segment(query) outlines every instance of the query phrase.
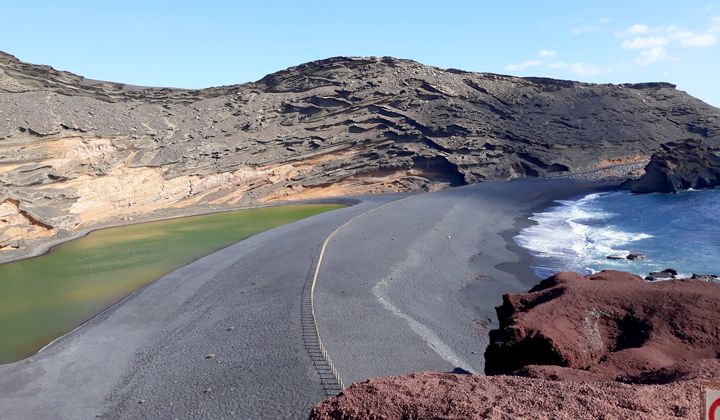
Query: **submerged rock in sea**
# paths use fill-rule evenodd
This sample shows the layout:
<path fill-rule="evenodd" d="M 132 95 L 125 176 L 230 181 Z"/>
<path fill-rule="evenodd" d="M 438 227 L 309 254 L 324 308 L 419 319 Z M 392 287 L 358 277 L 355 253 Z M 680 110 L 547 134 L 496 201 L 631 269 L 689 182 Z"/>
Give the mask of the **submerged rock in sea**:
<path fill-rule="evenodd" d="M 658 280 L 662 280 L 675 279 L 678 274 L 677 270 L 670 268 L 668 268 L 661 271 L 651 272 L 645 278 L 645 280 L 652 281 Z"/>
<path fill-rule="evenodd" d="M 627 181 L 624 185 L 635 193 L 648 193 L 653 192 L 672 193 L 690 189 L 702 189 L 720 187 L 720 148 L 714 148 L 696 139 L 688 139 L 680 141 L 663 144 L 661 151 L 652 155 L 651 160 L 645 169 L 645 174 L 637 180 Z"/>
<path fill-rule="evenodd" d="M 637 252 L 633 252 L 626 255 L 619 254 L 615 254 L 609 255 L 606 258 L 610 260 L 647 260 L 648 256 L 646 254 Z"/>
<path fill-rule="evenodd" d="M 490 342 L 486 354 L 486 374 L 517 374 L 548 378 L 612 380 L 670 367 L 679 362 L 690 363 L 707 359 L 715 359 L 720 352 L 720 285 L 697 280 L 671 280 L 655 283 L 647 283 L 639 276 L 617 271 L 604 271 L 584 277 L 575 273 L 560 273 L 545 280 L 525 294 L 505 294 L 502 306 L 497 308 L 500 328 L 490 332 Z"/>
<path fill-rule="evenodd" d="M 648 256 L 646 254 L 642 253 L 629 253 L 626 258 L 629 260 L 647 260 L 648 258 Z"/>
<path fill-rule="evenodd" d="M 703 274 L 693 273 L 691 277 L 691 279 L 701 280 L 706 281 L 715 281 L 719 279 L 718 275 L 712 274 Z"/>

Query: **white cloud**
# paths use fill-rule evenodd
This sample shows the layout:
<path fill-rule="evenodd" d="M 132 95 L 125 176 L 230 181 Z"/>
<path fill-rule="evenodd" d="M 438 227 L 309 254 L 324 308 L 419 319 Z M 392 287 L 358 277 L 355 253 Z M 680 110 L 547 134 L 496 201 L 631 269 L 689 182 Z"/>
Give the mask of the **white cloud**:
<path fill-rule="evenodd" d="M 589 33 L 609 31 L 610 29 L 608 25 L 612 20 L 611 18 L 607 17 L 601 17 L 601 18 L 590 20 L 592 21 L 587 21 L 584 19 L 573 19 L 572 21 L 571 32 L 575 35 L 580 35 Z"/>
<path fill-rule="evenodd" d="M 576 35 L 582 35 L 580 34 L 591 33 L 596 32 L 600 30 L 600 28 L 596 26 L 587 25 L 583 25 L 581 26 L 576 26 L 571 29 L 571 32 Z"/>
<path fill-rule="evenodd" d="M 623 49 L 648 49 L 667 45 L 669 41 L 667 37 L 663 36 L 649 36 L 647 37 L 636 37 L 632 39 L 623 41 L 620 47 Z"/>
<path fill-rule="evenodd" d="M 650 29 L 648 25 L 644 24 L 634 24 L 626 29 L 625 32 L 629 34 L 643 34 L 648 33 Z"/>
<path fill-rule="evenodd" d="M 673 38 L 678 40 L 681 46 L 686 47 L 706 47 L 715 45 L 716 41 L 716 36 L 710 33 L 702 34 L 696 34 L 692 32 L 687 31 L 685 32 L 677 32 L 672 34 Z"/>
<path fill-rule="evenodd" d="M 533 67 L 537 67 L 542 65 L 544 63 L 540 60 L 527 60 L 522 63 L 518 64 L 513 64 L 506 66 L 506 69 L 510 71 L 518 71 Z"/>
<path fill-rule="evenodd" d="M 541 49 L 539 52 L 539 56 L 542 57 L 553 57 L 557 55 L 557 51 L 544 49 Z"/>
<path fill-rule="evenodd" d="M 719 32 L 720 32 L 720 16 L 713 18 L 713 25 L 708 32 L 712 33 Z"/>
<path fill-rule="evenodd" d="M 658 26 L 651 27 L 646 24 L 635 24 L 615 34 L 623 40 L 620 45 L 621 49 L 642 50 L 634 62 L 644 65 L 665 61 L 669 58 L 668 49 L 674 47 L 685 48 L 710 47 L 717 44 L 716 32 L 720 32 L 720 16 L 712 19 L 713 25 L 702 32 L 687 30 L 676 25 Z"/>
<path fill-rule="evenodd" d="M 635 62 L 641 65 L 647 65 L 658 62 L 665 61 L 667 58 L 667 53 L 663 46 L 657 46 L 652 48 L 642 51 Z"/>
<path fill-rule="evenodd" d="M 566 70 L 574 74 L 582 76 L 590 76 L 599 74 L 603 72 L 601 68 L 595 65 L 583 62 L 576 62 L 568 64 L 568 63 L 561 61 L 549 63 L 545 66 L 547 69 L 558 70 Z"/>
<path fill-rule="evenodd" d="M 599 74 L 601 71 L 601 69 L 594 65 L 582 62 L 577 62 L 569 65 L 568 68 L 575 74 L 583 76 L 587 76 Z"/>

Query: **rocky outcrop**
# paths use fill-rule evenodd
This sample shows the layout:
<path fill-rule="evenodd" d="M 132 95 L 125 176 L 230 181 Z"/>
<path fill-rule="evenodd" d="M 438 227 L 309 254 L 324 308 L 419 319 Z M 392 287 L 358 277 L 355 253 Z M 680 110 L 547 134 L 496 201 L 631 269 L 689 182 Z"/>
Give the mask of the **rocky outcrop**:
<path fill-rule="evenodd" d="M 314 407 L 310 417 L 315 420 L 328 419 L 503 419 L 554 419 L 563 420 L 596 419 L 700 419 L 703 383 L 699 378 L 716 380 L 720 375 L 720 360 L 705 364 L 703 372 L 690 372 L 680 381 L 659 385 L 641 385 L 612 382 L 563 382 L 511 376 L 499 376 L 493 377 L 424 372 L 401 376 L 375 379 L 352 385 L 337 396 L 328 399 Z"/>
<path fill-rule="evenodd" d="M 662 144 L 677 138 L 701 138 L 709 144 L 720 144 L 720 111 L 664 83 L 648 84 L 602 85 L 538 78 L 525 78 L 441 69 L 391 57 L 333 58 L 312 62 L 271 74 L 256 82 L 198 90 L 150 88 L 91 80 L 46 66 L 23 63 L 11 55 L 0 53 L 0 197 L 13 198 L 29 208 L 52 208 L 86 226 L 169 208 L 249 205 L 269 201 L 339 195 L 441 188 L 475 182 L 530 176 L 620 177 L 641 167 Z M 41 220 L 57 229 L 51 220 Z"/>
<path fill-rule="evenodd" d="M 583 277 L 575 273 L 561 273 L 545 280 L 525 294 L 509 294 L 504 296 L 502 306 L 497 308 L 500 327 L 490 333 L 490 342 L 486 354 L 486 374 L 517 374 L 547 378 L 591 380 L 626 380 L 631 377 L 638 377 L 663 369 L 672 369 L 676 363 L 689 363 L 716 359 L 720 352 L 720 284 L 701 280 L 670 280 L 650 283 L 635 275 L 614 271 L 605 271 Z"/>
<path fill-rule="evenodd" d="M 675 279 L 679 273 L 674 269 L 668 268 L 660 271 L 650 272 L 645 278 L 645 280 L 652 281 L 658 280 L 662 280 Z"/>
<path fill-rule="evenodd" d="M 523 419 L 620 419 L 625 418 L 700 419 L 703 388 L 709 381 L 718 382 L 720 370 L 720 284 L 705 280 L 672 280 L 648 284 L 636 275 L 614 271 L 606 271 L 585 277 L 573 273 L 562 273 L 546 279 L 527 293 L 505 295 L 502 306 L 497 308 L 501 328 L 491 332 L 490 343 L 486 353 L 486 373 L 497 376 L 484 376 L 426 372 L 394 377 L 372 379 L 353 385 L 314 407 L 310 419 L 413 418 Z"/>
<path fill-rule="evenodd" d="M 646 166 L 644 175 L 638 179 L 627 182 L 626 186 L 634 193 L 648 193 L 652 192 L 673 193 L 689 189 L 702 189 L 720 187 L 720 148 L 709 147 L 701 141 L 696 139 L 687 139 L 687 140 L 663 144 L 660 152 L 652 155 L 650 163 Z"/>
<path fill-rule="evenodd" d="M 20 249 L 25 247 L 25 241 L 30 238 L 44 238 L 52 236 L 55 234 L 53 226 L 45 222 L 41 221 L 41 219 L 47 220 L 51 217 L 36 216 L 26 208 L 22 207 L 20 202 L 6 197 L 0 204 L 0 250 L 7 249 Z M 60 217 L 70 217 L 65 214 Z"/>

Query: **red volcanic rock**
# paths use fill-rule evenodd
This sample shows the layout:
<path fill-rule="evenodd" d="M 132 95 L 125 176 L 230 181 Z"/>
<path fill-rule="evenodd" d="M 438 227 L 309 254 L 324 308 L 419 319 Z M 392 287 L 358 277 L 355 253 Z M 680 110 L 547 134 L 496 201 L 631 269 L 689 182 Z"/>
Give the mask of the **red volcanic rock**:
<path fill-rule="evenodd" d="M 575 273 L 562 273 L 546 279 L 527 293 L 505 295 L 501 306 L 497 308 L 500 328 L 490 333 L 490 343 L 486 352 L 486 374 L 512 374 L 563 380 L 620 380 L 640 383 L 669 382 L 677 369 L 690 369 L 693 363 L 720 356 L 720 284 L 698 280 L 674 280 L 649 283 L 635 275 L 614 271 L 603 272 L 583 277 Z"/>
<path fill-rule="evenodd" d="M 352 386 L 337 396 L 315 406 L 311 414 L 311 419 L 592 419 L 700 419 L 704 402 L 703 387 L 707 382 L 720 383 L 720 284 L 697 280 L 675 280 L 649 283 L 634 275 L 613 271 L 583 277 L 574 273 L 562 273 L 546 279 L 527 293 L 505 295 L 503 305 L 497 308 L 501 328 L 491 333 L 491 342 L 486 353 L 486 372 L 497 376 L 478 376 L 428 372 L 396 377 L 373 379 Z M 520 376 L 505 376 L 500 373 L 513 373 Z"/>
<path fill-rule="evenodd" d="M 665 385 L 634 385 L 615 382 L 561 382 L 512 376 L 499 376 L 489 377 L 425 372 L 396 377 L 374 379 L 353 385 L 340 394 L 314 406 L 310 419 L 509 419 L 566 419 L 570 420 L 589 419 L 700 419 L 703 398 L 701 382 L 696 380 L 677 382 Z M 713 369 L 704 373 L 710 377 L 720 378 L 720 361 L 709 362 Z"/>
<path fill-rule="evenodd" d="M 720 383 L 720 284 L 697 280 L 676 280 L 648 283 L 637 276 L 615 271 L 607 271 L 584 277 L 574 273 L 562 273 L 545 280 L 525 294 L 505 294 L 503 305 L 497 308 L 501 328 L 491 333 L 491 343 L 486 353 L 486 370 L 488 374 L 514 373 L 521 376 L 478 376 L 428 372 L 396 377 L 373 379 L 352 386 L 337 396 L 315 406 L 311 414 L 311 419 L 592 419 L 700 419 L 704 402 L 703 387 L 707 382 Z"/>

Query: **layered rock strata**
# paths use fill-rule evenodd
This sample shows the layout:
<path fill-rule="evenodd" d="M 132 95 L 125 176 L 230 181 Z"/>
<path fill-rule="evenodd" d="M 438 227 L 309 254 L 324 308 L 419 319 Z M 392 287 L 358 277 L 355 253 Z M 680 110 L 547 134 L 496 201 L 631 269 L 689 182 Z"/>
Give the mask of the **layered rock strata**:
<path fill-rule="evenodd" d="M 0 248 L 10 248 L 25 240 L 171 208 L 193 209 L 203 205 L 232 207 L 284 200 L 423 189 L 428 190 L 484 181 L 533 176 L 619 177 L 638 170 L 662 144 L 676 138 L 699 138 L 710 144 L 720 144 L 720 111 L 664 83 L 602 85 L 538 78 L 524 78 L 430 67 L 413 61 L 384 57 L 355 58 L 339 57 L 312 62 L 271 74 L 256 82 L 196 90 L 149 88 L 97 81 L 49 67 L 24 63 L 11 55 L 0 53 L 0 201 L 11 200 L 31 218 L 50 227 L 47 233 L 25 217 L 8 217 L 0 226 Z"/>

